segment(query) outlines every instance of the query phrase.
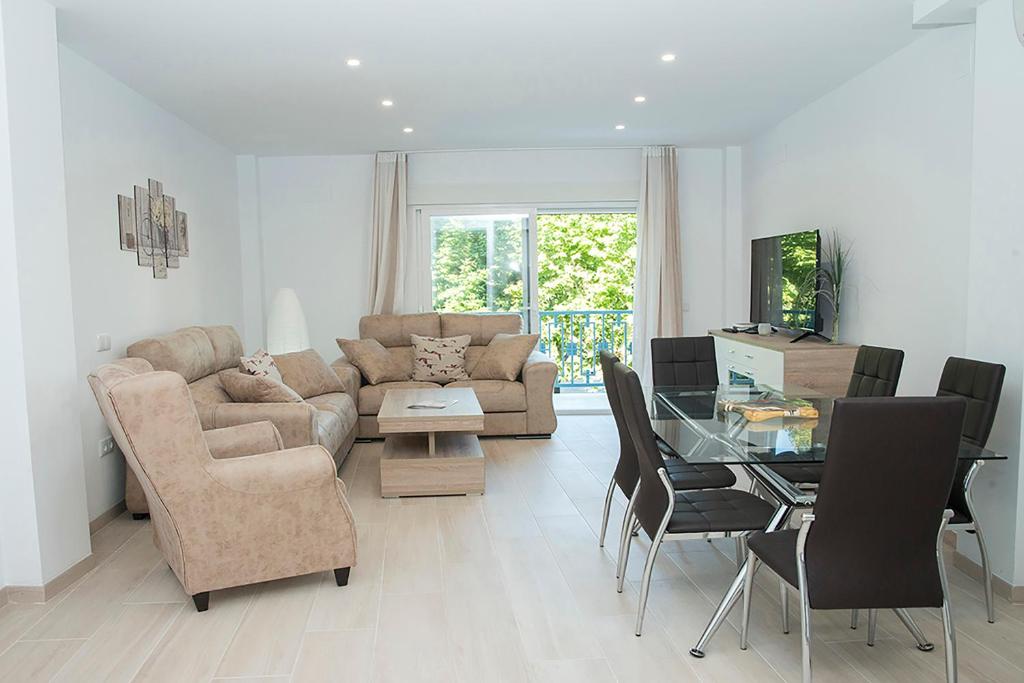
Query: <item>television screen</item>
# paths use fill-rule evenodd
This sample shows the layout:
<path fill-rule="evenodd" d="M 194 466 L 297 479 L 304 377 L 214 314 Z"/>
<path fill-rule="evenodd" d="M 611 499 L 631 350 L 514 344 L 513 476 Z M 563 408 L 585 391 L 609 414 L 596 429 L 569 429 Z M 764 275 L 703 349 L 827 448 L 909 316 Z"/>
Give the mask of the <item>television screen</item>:
<path fill-rule="evenodd" d="M 751 247 L 751 323 L 767 322 L 777 327 L 818 332 L 823 329 L 821 298 L 816 294 L 817 286 L 816 276 L 820 258 L 820 236 L 817 230 L 799 232 L 752 240 Z"/>

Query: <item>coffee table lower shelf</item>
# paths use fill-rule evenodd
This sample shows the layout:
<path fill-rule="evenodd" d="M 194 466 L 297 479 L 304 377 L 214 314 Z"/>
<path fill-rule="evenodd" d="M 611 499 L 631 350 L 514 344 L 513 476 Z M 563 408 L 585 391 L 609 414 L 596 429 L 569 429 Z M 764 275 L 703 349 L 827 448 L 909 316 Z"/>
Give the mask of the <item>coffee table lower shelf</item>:
<path fill-rule="evenodd" d="M 474 434 L 454 432 L 438 432 L 429 434 L 434 442 L 434 453 L 429 453 L 427 433 L 386 434 L 383 454 L 380 461 L 381 483 L 381 495 L 385 498 L 440 495 L 478 494 L 484 493 L 485 477 L 485 464 L 484 455 L 478 437 Z"/>

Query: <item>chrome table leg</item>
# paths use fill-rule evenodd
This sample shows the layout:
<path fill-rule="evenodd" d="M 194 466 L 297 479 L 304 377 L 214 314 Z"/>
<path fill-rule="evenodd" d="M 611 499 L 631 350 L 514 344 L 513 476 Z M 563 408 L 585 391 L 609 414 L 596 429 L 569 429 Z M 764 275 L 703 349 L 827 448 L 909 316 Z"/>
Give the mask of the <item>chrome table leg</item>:
<path fill-rule="evenodd" d="M 717 607 L 715 612 L 696 644 L 690 649 L 689 653 L 696 658 L 702 658 L 705 654 L 704 650 L 725 619 L 732 608 L 740 597 L 742 593 L 747 571 L 749 571 L 750 562 L 749 557 L 741 567 L 734 580 Z M 770 531 L 777 530 L 793 509 L 786 505 L 780 505 L 773 514 L 765 530 Z"/>
<path fill-rule="evenodd" d="M 930 643 L 907 610 L 902 608 L 898 608 L 893 610 L 902 623 L 913 636 L 917 642 L 917 648 L 922 651 L 926 652 L 934 650 L 934 644 Z"/>

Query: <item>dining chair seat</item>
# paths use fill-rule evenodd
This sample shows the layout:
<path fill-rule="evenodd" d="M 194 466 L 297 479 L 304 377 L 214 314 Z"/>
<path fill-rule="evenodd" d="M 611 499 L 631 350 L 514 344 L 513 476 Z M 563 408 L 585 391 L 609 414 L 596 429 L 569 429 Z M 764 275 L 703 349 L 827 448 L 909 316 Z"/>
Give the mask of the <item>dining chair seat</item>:
<path fill-rule="evenodd" d="M 821 480 L 821 476 L 823 469 L 823 465 L 819 463 L 793 463 L 789 464 L 779 464 L 771 466 L 774 471 L 791 483 L 802 484 L 819 484 Z"/>
<path fill-rule="evenodd" d="M 734 489 L 713 489 L 681 492 L 676 493 L 673 511 L 665 531 L 670 534 L 688 534 L 718 532 L 744 532 L 765 529 L 775 509 L 772 505 L 762 499 Z"/>
<path fill-rule="evenodd" d="M 799 529 L 790 529 L 768 533 L 759 531 L 748 536 L 747 541 L 748 548 L 767 566 L 777 575 L 791 585 L 798 585 L 798 571 L 796 549 Z"/>
<path fill-rule="evenodd" d="M 665 464 L 669 479 L 676 491 L 687 491 L 697 489 L 708 489 L 727 488 L 733 486 L 737 480 L 735 474 L 729 469 L 723 465 L 713 464 L 701 464 L 693 465 L 673 459 L 666 459 Z"/>

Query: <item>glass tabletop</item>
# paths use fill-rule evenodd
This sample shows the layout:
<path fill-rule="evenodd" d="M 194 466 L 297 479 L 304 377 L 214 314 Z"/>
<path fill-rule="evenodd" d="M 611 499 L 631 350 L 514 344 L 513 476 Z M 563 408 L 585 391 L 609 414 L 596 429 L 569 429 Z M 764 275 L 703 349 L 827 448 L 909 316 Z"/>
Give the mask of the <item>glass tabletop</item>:
<path fill-rule="evenodd" d="M 692 464 L 718 463 L 725 464 L 784 464 L 824 462 L 834 398 L 801 386 L 787 385 L 780 389 L 762 385 L 743 386 L 722 385 L 699 387 L 654 387 L 651 416 L 654 432 L 680 455 Z M 962 442 L 958 458 L 968 461 L 1006 458 L 989 450 Z"/>

